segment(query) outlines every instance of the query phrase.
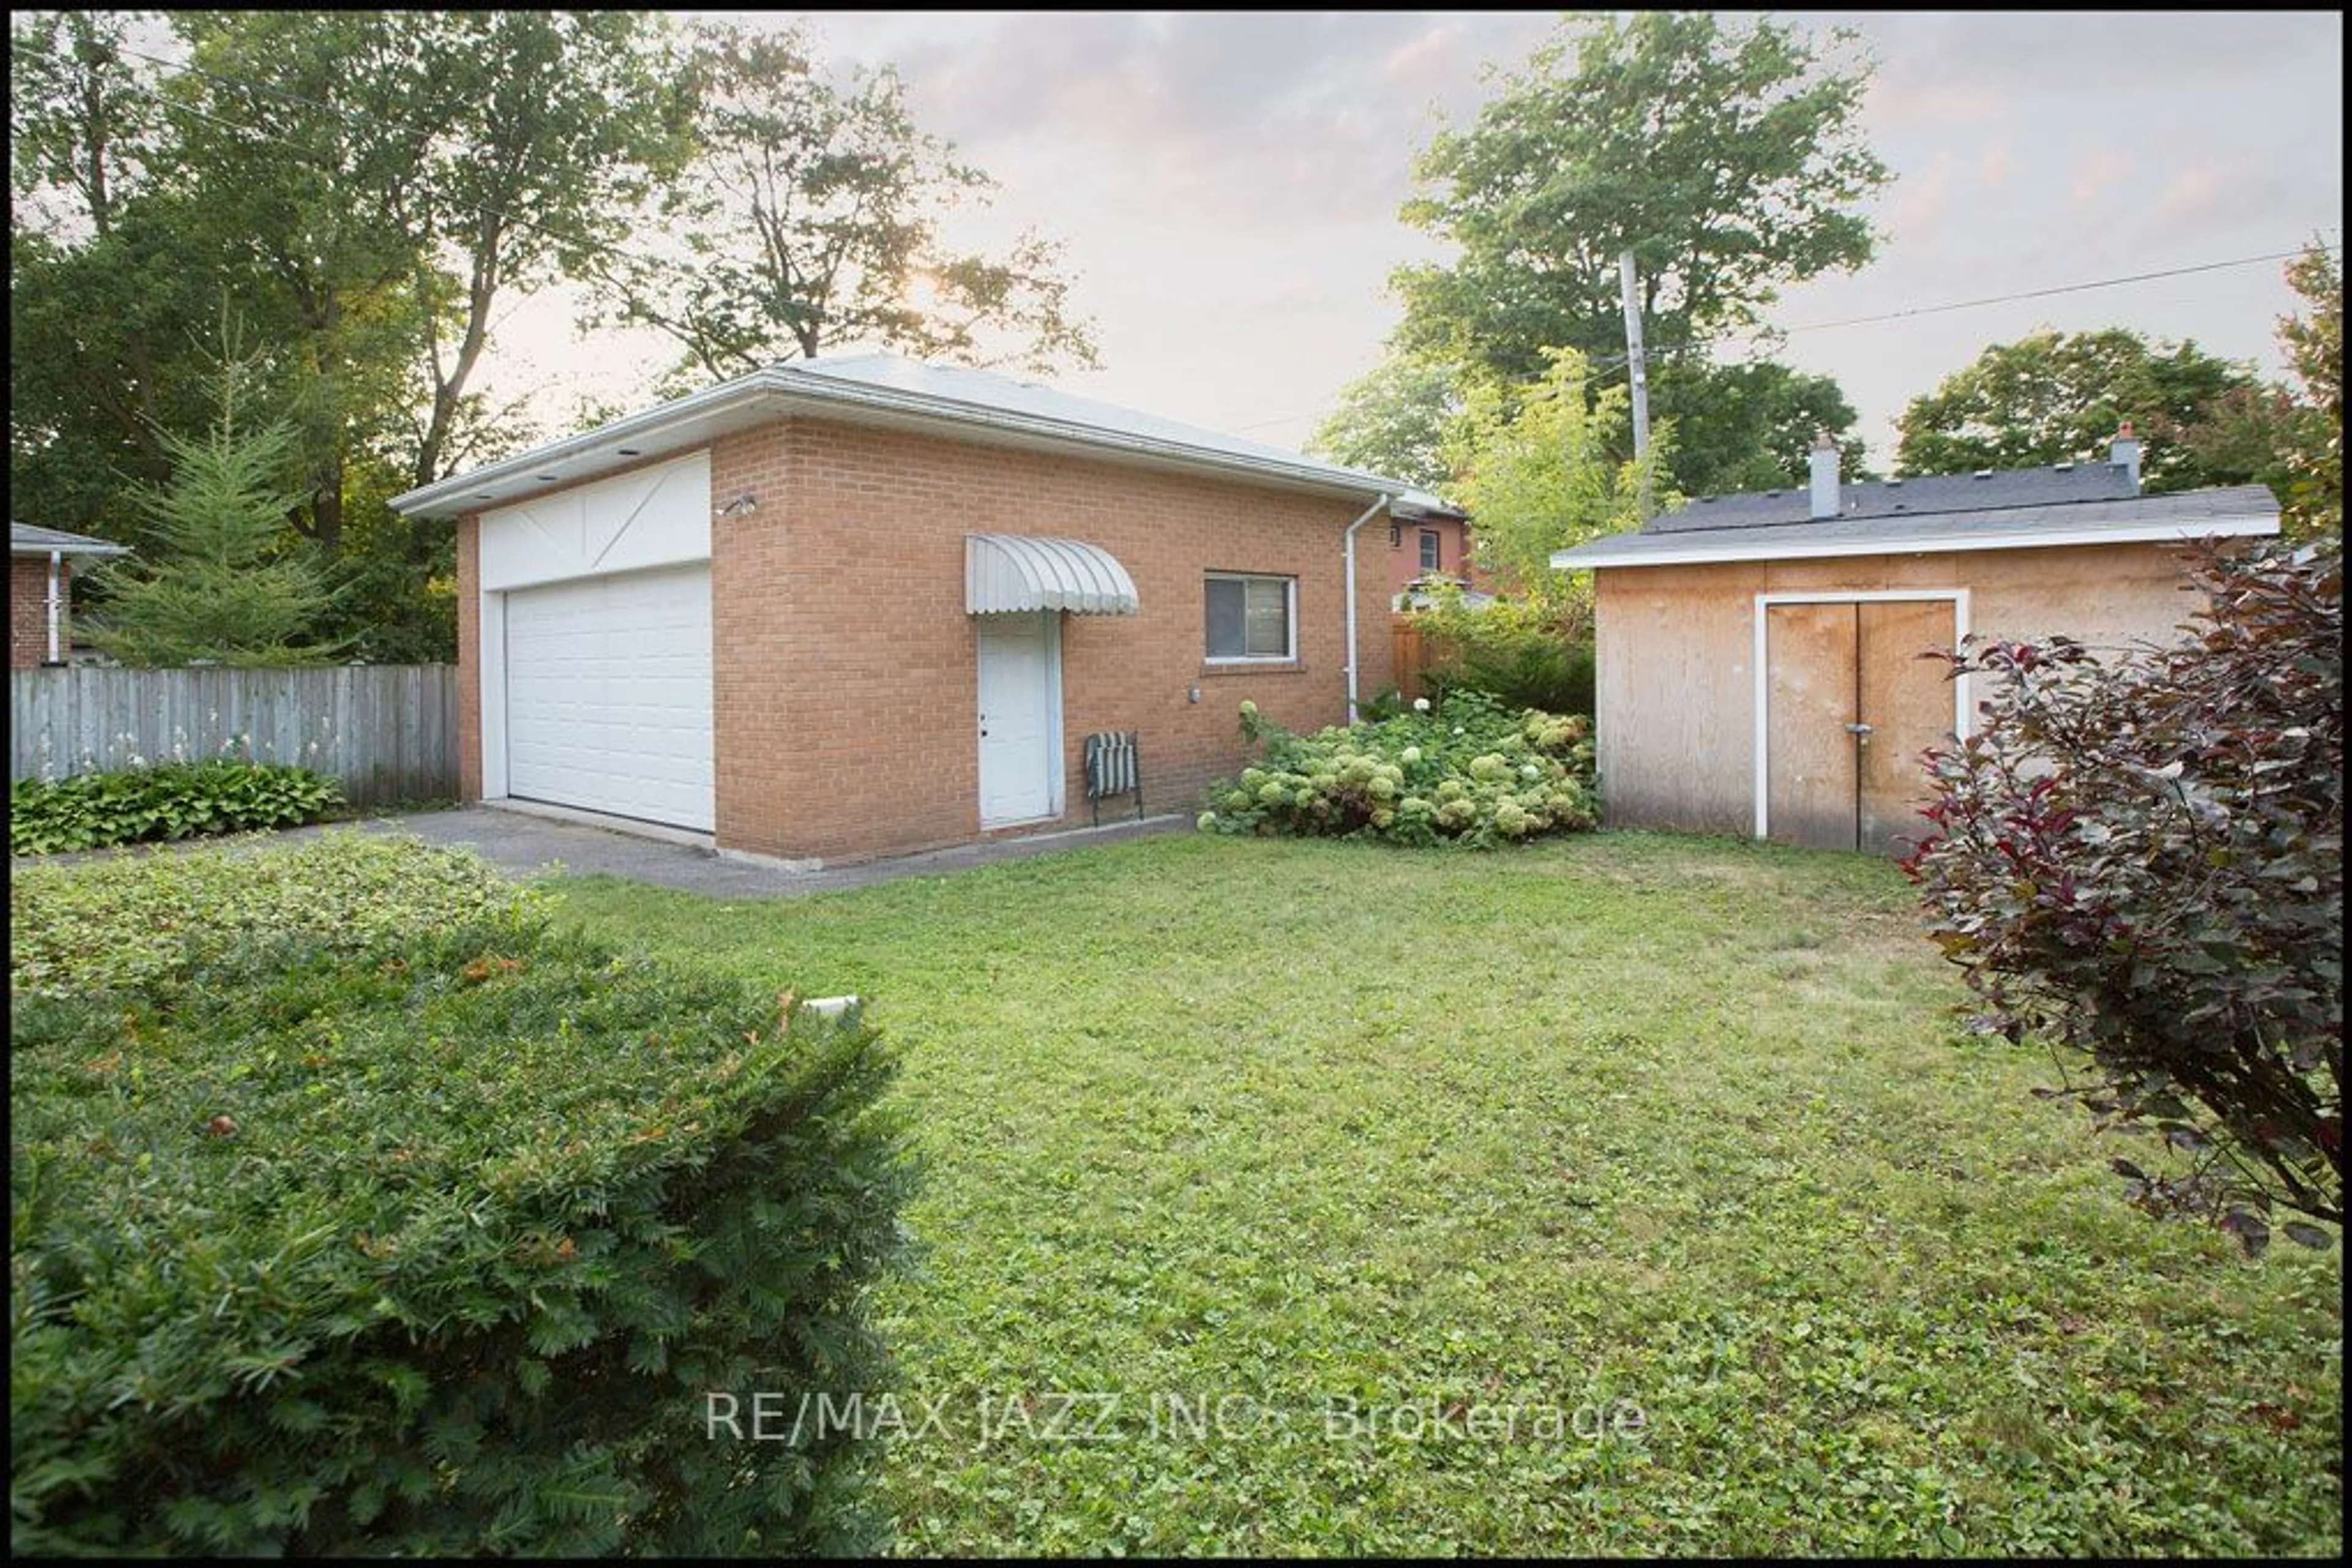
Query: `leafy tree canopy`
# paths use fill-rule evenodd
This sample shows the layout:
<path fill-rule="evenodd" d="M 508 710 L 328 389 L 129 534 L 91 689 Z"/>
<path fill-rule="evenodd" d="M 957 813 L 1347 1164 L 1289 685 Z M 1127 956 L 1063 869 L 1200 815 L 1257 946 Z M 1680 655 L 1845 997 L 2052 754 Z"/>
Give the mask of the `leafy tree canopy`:
<path fill-rule="evenodd" d="M 1832 377 L 1797 370 L 1769 360 L 1724 364 L 1695 356 L 1679 356 L 1659 363 L 1649 374 L 1653 419 L 1672 422 L 1677 443 L 1666 460 L 1679 488 L 1689 495 L 1717 495 L 1784 488 L 1807 482 L 1811 452 L 1821 431 L 1851 432 L 1857 414 Z M 1841 436 L 1842 472 L 1848 479 L 1870 477 L 1865 447 L 1858 435 Z"/>
<path fill-rule="evenodd" d="M 1653 453 L 1642 463 L 1620 457 L 1631 410 L 1628 392 L 1622 385 L 1593 389 L 1585 358 L 1572 348 L 1551 353 L 1546 375 L 1520 388 L 1482 381 L 1468 391 L 1463 414 L 1451 431 L 1448 450 L 1462 500 L 1475 516 L 1478 563 L 1537 602 L 1558 598 L 1569 593 L 1567 577 L 1549 566 L 1550 553 L 1586 540 L 1639 526 L 1644 487 L 1653 491 L 1653 505 L 1669 505 L 1677 498 L 1661 483 L 1662 457 L 1672 442 L 1672 426 L 1654 431 Z"/>
<path fill-rule="evenodd" d="M 2250 365 L 2209 355 L 2190 342 L 2150 342 L 2122 327 L 2070 334 L 2046 330 L 2012 343 L 1995 345 L 1908 405 L 1898 422 L 1897 470 L 1907 475 L 2023 468 L 2060 462 L 2105 460 L 2119 424 L 2128 418 L 2143 445 L 2143 488 L 2151 493 L 2277 479 L 2292 412 L 2281 395 L 2262 385 Z"/>
<path fill-rule="evenodd" d="M 443 603 L 452 531 L 445 521 L 402 522 L 383 505 L 390 496 L 530 437 L 531 428 L 487 407 L 474 385 L 495 322 L 516 292 L 579 273 L 585 255 L 622 236 L 629 205 L 684 153 L 682 112 L 659 17 L 642 12 L 173 12 L 170 44 L 138 13 L 28 16 L 12 26 L 12 488 L 20 516 L 142 542 L 154 517 L 133 498 L 172 474 L 176 459 L 162 434 L 207 428 L 205 323 L 228 309 L 251 329 L 251 386 L 294 430 L 298 500 L 283 526 L 355 587 L 338 606 L 342 628 L 377 658 L 455 653 Z"/>
<path fill-rule="evenodd" d="M 1395 340 L 1400 352 L 1460 366 L 1461 376 L 1521 383 L 1547 374 L 1550 348 L 1578 349 L 1596 374 L 1609 374 L 1626 358 L 1618 256 L 1630 248 L 1637 259 L 1644 341 L 1658 354 L 1651 378 L 1653 416 L 1682 432 L 1670 471 L 1685 491 L 1705 494 L 1798 482 L 1816 431 L 1850 425 L 1853 412 L 1832 381 L 1769 363 L 1715 364 L 1706 346 L 1719 332 L 1753 326 L 1785 287 L 1868 261 L 1875 238 L 1858 208 L 1892 176 L 1862 142 L 1855 122 L 1872 68 L 1851 56 L 1853 35 L 1840 29 L 1823 44 L 1771 19 L 1734 26 L 1707 12 L 1572 16 L 1464 130 L 1442 132 L 1419 158 L 1404 220 L 1460 248 L 1457 261 L 1402 267 L 1391 278 L 1406 309 Z"/>
<path fill-rule="evenodd" d="M 1454 368 L 1434 356 L 1391 352 L 1378 366 L 1347 385 L 1340 393 L 1338 406 L 1311 437 L 1307 450 L 1339 463 L 1409 481 L 1425 489 L 1443 491 L 1452 476 L 1442 450 L 1448 425 L 1462 411 Z"/>
<path fill-rule="evenodd" d="M 1415 164 L 1420 191 L 1402 209 L 1405 221 L 1463 247 L 1458 263 L 1402 268 L 1407 346 L 1451 349 L 1512 379 L 1543 373 L 1542 348 L 1567 345 L 1594 355 L 1623 348 L 1618 255 L 1631 247 L 1639 265 L 1645 331 L 1654 346 L 1678 347 L 1722 329 L 1752 325 L 1782 287 L 1869 260 L 1874 237 L 1854 208 L 1891 177 L 1853 128 L 1870 68 L 1831 62 L 1799 31 L 1768 20 L 1733 28 L 1708 12 L 1572 16 L 1464 132 L 1441 132 Z"/>
<path fill-rule="evenodd" d="M 2341 535 L 2343 510 L 2342 453 L 2343 285 L 2339 262 L 2324 246 L 2315 240 L 2286 269 L 2286 279 L 2305 302 L 2305 314 L 2283 318 L 2278 324 L 2281 342 L 2302 387 L 2300 405 L 2305 413 L 2287 458 L 2284 492 L 2286 527 L 2294 536 Z"/>
<path fill-rule="evenodd" d="M 696 156 L 683 178 L 665 191 L 656 231 L 681 234 L 684 254 L 606 256 L 600 319 L 656 327 L 687 351 L 679 382 L 723 377 L 860 342 L 977 364 L 1015 363 L 1042 370 L 1066 359 L 1095 363 L 1091 324 L 1071 313 L 1059 243 L 1027 232 L 1003 255 L 955 251 L 944 240 L 940 222 L 960 203 L 983 201 L 995 182 L 915 123 L 895 69 L 860 70 L 837 83 L 801 33 L 709 25 L 697 28 L 688 64 L 695 101 Z"/>

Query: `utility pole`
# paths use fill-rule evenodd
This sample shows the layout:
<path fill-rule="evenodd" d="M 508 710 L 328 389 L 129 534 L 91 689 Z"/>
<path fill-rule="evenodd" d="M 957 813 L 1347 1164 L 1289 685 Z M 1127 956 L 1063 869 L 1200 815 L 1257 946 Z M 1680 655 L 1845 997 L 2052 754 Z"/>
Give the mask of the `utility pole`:
<path fill-rule="evenodd" d="M 1633 437 L 1637 460 L 1646 463 L 1650 449 L 1646 370 L 1634 253 L 1630 247 L 1621 252 L 1620 264 L 1622 290 L 1628 349 Z M 1640 513 L 1645 521 L 1650 512 L 1650 487 L 1645 470 L 1639 503 Z"/>

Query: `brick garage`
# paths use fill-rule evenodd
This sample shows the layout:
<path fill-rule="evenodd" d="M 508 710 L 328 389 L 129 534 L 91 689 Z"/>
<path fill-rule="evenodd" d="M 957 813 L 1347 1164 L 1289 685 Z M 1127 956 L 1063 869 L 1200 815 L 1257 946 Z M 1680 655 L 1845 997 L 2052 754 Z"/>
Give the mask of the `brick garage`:
<path fill-rule="evenodd" d="M 1081 744 L 1097 731 L 1138 735 L 1147 805 L 1160 810 L 1191 807 L 1208 781 L 1244 762 L 1235 710 L 1244 698 L 1294 729 L 1342 721 L 1349 699 L 1344 535 L 1357 520 L 1357 691 L 1367 695 L 1390 683 L 1386 507 L 1402 489 L 1393 482 L 995 377 L 876 356 L 771 371 L 533 454 L 400 498 L 404 511 L 458 513 L 465 793 L 499 798 L 499 658 L 513 655 L 512 600 L 528 595 L 501 530 L 569 541 L 566 491 L 648 514 L 667 490 L 688 490 L 708 531 L 710 837 L 717 847 L 793 859 L 844 860 L 963 843 L 996 831 L 1041 832 L 1088 821 Z M 1057 613 L 1059 738 L 1044 767 L 1059 770 L 1056 806 L 1001 828 L 983 819 L 979 683 L 983 616 L 967 611 L 966 539 L 977 534 L 1075 542 L 1114 559 L 1134 586 L 1133 614 Z M 1251 604 L 1269 629 L 1276 584 L 1290 584 L 1289 647 L 1230 662 L 1209 657 L 1211 575 L 1255 577 Z M 676 510 L 659 559 L 691 567 L 700 522 Z M 590 518 L 583 558 L 605 526 Z"/>

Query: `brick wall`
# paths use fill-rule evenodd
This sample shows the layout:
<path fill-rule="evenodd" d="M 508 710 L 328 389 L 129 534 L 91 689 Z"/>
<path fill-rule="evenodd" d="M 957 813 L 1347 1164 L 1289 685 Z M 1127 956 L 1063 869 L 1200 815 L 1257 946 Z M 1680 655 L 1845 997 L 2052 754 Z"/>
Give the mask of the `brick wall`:
<path fill-rule="evenodd" d="M 9 593 L 11 632 L 11 668 L 30 668 L 43 664 L 48 658 L 47 606 L 48 560 L 47 556 L 13 556 Z M 65 595 L 70 578 L 70 560 L 58 562 L 58 592 Z M 59 658 L 65 658 L 70 651 L 69 626 L 61 622 L 59 629 Z"/>
<path fill-rule="evenodd" d="M 1391 596 L 1425 574 L 1421 555 L 1421 538 L 1423 531 L 1434 531 L 1440 536 L 1440 572 L 1466 583 L 1473 577 L 1468 556 L 1470 541 L 1468 525 L 1457 520 L 1433 520 L 1421 521 L 1396 520 L 1399 531 L 1396 545 L 1386 546 L 1386 531 L 1369 524 L 1364 534 L 1377 533 L 1388 557 L 1388 591 Z"/>
<path fill-rule="evenodd" d="M 1313 728 L 1345 718 L 1341 534 L 1362 504 L 1135 467 L 799 419 L 723 438 L 713 447 L 713 494 L 755 493 L 758 510 L 718 523 L 714 540 L 718 842 L 766 854 L 841 859 L 964 842 L 979 836 L 976 627 L 963 607 L 965 534 L 1003 531 L 1075 538 L 1108 549 L 1135 580 L 1141 611 L 1137 616 L 1062 616 L 1066 823 L 1084 822 L 1083 736 L 1107 729 L 1139 731 L 1148 806 L 1190 807 L 1208 780 L 1244 763 L 1235 710 L 1245 698 L 1291 728 Z M 1299 659 L 1291 667 L 1238 671 L 1204 665 L 1204 570 L 1296 575 Z M 1390 680 L 1380 520 L 1359 531 L 1360 690 L 1370 694 Z"/>
<path fill-rule="evenodd" d="M 1345 719 L 1342 532 L 1367 503 L 1108 462 L 795 417 L 719 438 L 711 446 L 713 498 L 754 494 L 757 510 L 713 522 L 716 843 L 763 854 L 840 861 L 968 842 L 982 835 L 978 815 L 977 635 L 964 606 L 964 535 L 990 531 L 1076 538 L 1108 549 L 1138 584 L 1138 616 L 1062 616 L 1066 816 L 1017 832 L 1085 824 L 1083 737 L 1107 729 L 1139 731 L 1147 805 L 1154 811 L 1193 807 L 1207 782 L 1244 763 L 1236 708 L 1246 698 L 1288 727 L 1308 730 Z M 1243 670 L 1205 666 L 1204 571 L 1269 573 L 1297 577 L 1297 663 Z M 478 525 L 468 516 L 457 531 L 463 793 L 480 795 Z M 1360 691 L 1368 696 L 1391 682 L 1384 520 L 1376 518 L 1358 532 Z"/>

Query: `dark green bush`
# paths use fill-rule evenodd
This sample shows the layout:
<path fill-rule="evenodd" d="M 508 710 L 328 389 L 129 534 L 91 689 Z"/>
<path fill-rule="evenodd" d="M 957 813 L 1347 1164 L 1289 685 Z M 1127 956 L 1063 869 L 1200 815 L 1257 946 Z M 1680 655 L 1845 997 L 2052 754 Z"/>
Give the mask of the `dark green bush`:
<path fill-rule="evenodd" d="M 1478 691 L 1507 708 L 1592 718 L 1596 712 L 1595 644 L 1589 593 L 1577 591 L 1563 597 L 1505 598 L 1471 608 L 1457 587 L 1440 584 L 1430 590 L 1428 605 L 1412 615 L 1433 654 L 1422 683 L 1433 698 L 1459 691 Z"/>
<path fill-rule="evenodd" d="M 1424 673 L 1423 685 L 1436 697 L 1467 690 L 1489 696 L 1506 706 L 1591 718 L 1596 710 L 1596 667 L 1593 643 L 1569 644 L 1539 633 L 1496 637 L 1464 647 L 1454 658 Z"/>
<path fill-rule="evenodd" d="M 1937 793 L 1927 813 L 1938 830 L 1905 863 L 1925 902 L 1931 931 L 1985 1005 L 1979 1026 L 2018 1039 L 2032 1034 L 2080 1056 L 2093 1074 L 2075 1092 L 2110 1125 L 2150 1134 L 2149 1165 L 2168 1158 L 2186 1167 L 2169 1175 L 2117 1160 L 2134 1199 L 2153 1209 L 2207 1215 L 2259 1250 L 2274 1207 L 2342 1224 L 2343 639 L 2341 548 L 2264 549 L 2234 558 L 2208 544 L 2191 552 L 2192 574 L 2209 597 L 2189 639 L 2105 659 L 2068 640 L 1972 647 L 1956 661 L 1990 688 L 1975 734 L 1929 759 Z M 2284 1226 L 2294 1239 L 2324 1246 L 2328 1232 L 2299 1220 Z"/>
<path fill-rule="evenodd" d="M 11 787 L 11 855 L 35 855 L 299 825 L 318 820 L 342 800 L 335 781 L 299 766 L 218 759 L 66 777 L 53 781 L 20 780 Z"/>
<path fill-rule="evenodd" d="M 1449 841 L 1480 848 L 1551 833 L 1591 829 L 1598 818 L 1587 721 L 1505 707 L 1480 693 L 1459 689 L 1440 702 L 1423 700 L 1393 718 L 1296 736 L 1260 716 L 1253 704 L 1243 704 L 1244 734 L 1267 745 L 1263 763 L 1211 787 L 1200 827 L 1229 834 L 1360 837 L 1419 846 Z"/>
<path fill-rule="evenodd" d="M 850 1431 L 793 1418 L 806 1395 L 887 1388 L 887 1363 L 866 1321 L 868 1289 L 902 1254 L 897 1214 L 911 1177 L 904 1130 L 879 1102 L 894 1066 L 869 1028 L 795 1013 L 787 1030 L 774 995 L 503 921 L 338 946 L 299 929 L 209 952 L 135 988 L 18 998 L 12 1016 L 12 1548 L 22 1554 L 786 1554 L 876 1549 L 882 1536 L 863 1500 L 867 1447 Z M 707 1394 L 776 1396 L 770 1442 L 709 1433 Z"/>

